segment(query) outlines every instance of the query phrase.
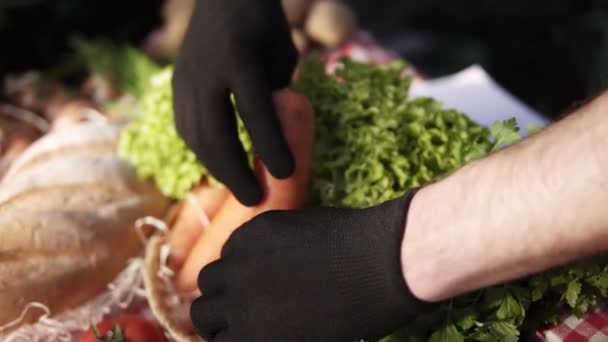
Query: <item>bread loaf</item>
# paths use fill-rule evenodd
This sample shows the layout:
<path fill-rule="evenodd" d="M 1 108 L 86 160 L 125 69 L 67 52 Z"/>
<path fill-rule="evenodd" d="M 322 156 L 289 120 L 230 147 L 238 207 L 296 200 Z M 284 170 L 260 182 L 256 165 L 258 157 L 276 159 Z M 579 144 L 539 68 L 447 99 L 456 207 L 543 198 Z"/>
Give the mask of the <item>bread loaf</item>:
<path fill-rule="evenodd" d="M 154 187 L 139 180 L 129 164 L 114 153 L 114 146 L 120 127 L 112 124 L 84 123 L 46 135 L 35 143 L 16 161 L 0 184 L 0 309 L 0 326 L 17 318 L 28 303 L 39 302 L 47 306 L 53 315 L 78 306 L 101 292 L 127 264 L 128 260 L 141 252 L 142 245 L 134 228 L 134 221 L 145 216 L 162 217 L 169 203 Z M 37 318 L 31 314 L 26 321 Z"/>

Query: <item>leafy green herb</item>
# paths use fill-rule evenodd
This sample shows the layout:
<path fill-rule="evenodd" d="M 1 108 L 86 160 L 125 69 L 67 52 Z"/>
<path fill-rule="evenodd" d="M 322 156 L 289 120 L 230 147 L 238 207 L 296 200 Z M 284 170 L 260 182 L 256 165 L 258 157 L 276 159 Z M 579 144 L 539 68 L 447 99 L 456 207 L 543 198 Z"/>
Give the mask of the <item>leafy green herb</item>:
<path fill-rule="evenodd" d="M 100 75 L 104 77 L 121 91 L 137 96 L 143 95 L 149 89 L 150 78 L 161 70 L 160 66 L 138 50 L 128 45 L 123 46 L 119 46 L 103 38 L 93 39 L 86 39 L 76 35 L 71 42 L 72 47 L 75 51 L 76 62 L 83 65 L 92 74 Z"/>
<path fill-rule="evenodd" d="M 528 134 L 531 135 L 535 134 L 543 130 L 544 128 L 544 126 L 536 124 L 529 124 L 527 128 Z"/>
<path fill-rule="evenodd" d="M 496 313 L 497 318 L 501 320 L 515 320 L 517 321 L 522 319 L 525 315 L 525 311 L 522 305 L 511 295 L 506 295 L 505 297 L 501 298 L 499 307 Z"/>
<path fill-rule="evenodd" d="M 519 332 L 515 326 L 511 323 L 505 322 L 492 322 L 481 326 L 481 328 L 471 335 L 469 338 L 475 341 L 486 342 L 514 342 L 518 341 L 519 337 Z"/>
<path fill-rule="evenodd" d="M 477 324 L 476 319 L 477 318 L 473 310 L 468 309 L 464 309 L 456 315 L 454 316 L 458 317 L 458 320 L 454 322 L 458 328 L 462 331 L 466 331 L 472 328 Z"/>
<path fill-rule="evenodd" d="M 575 308 L 576 308 L 579 297 L 581 293 L 582 288 L 582 284 L 578 281 L 577 280 L 569 281 L 566 292 L 564 296 L 567 302 L 570 307 Z"/>
<path fill-rule="evenodd" d="M 539 277 L 535 277 L 530 281 L 531 291 L 531 300 L 534 302 L 541 300 L 544 296 L 548 289 L 549 285 L 546 279 L 544 278 Z"/>
<path fill-rule="evenodd" d="M 458 330 L 455 325 L 451 324 L 446 326 L 432 334 L 429 340 L 431 342 L 464 342 L 464 338 Z"/>
<path fill-rule="evenodd" d="M 107 332 L 105 336 L 101 336 L 100 332 L 99 331 L 95 325 L 91 325 L 91 328 L 93 332 L 96 339 L 101 342 L 126 342 L 126 340 L 124 336 L 123 335 L 121 328 L 118 324 L 115 324 L 114 328 L 111 330 Z"/>
<path fill-rule="evenodd" d="M 502 123 L 498 122 L 494 124 L 490 127 L 490 132 L 494 139 L 494 145 L 491 151 L 495 151 L 505 146 L 513 144 L 519 141 L 521 137 L 518 132 L 519 132 L 519 128 L 515 119 L 514 118 L 506 120 Z"/>
<path fill-rule="evenodd" d="M 599 291 L 602 296 L 607 297 L 608 297 L 608 273 L 604 271 L 604 273 L 597 274 L 590 277 L 587 281 L 590 285 L 594 287 Z"/>
<path fill-rule="evenodd" d="M 408 65 L 398 62 L 380 67 L 343 60 L 335 76 L 328 76 L 322 63 L 315 59 L 310 59 L 301 64 L 300 77 L 293 88 L 306 94 L 310 98 L 315 110 L 316 120 L 315 154 L 313 160 L 312 203 L 327 206 L 358 208 L 373 206 L 399 196 L 409 189 L 423 185 L 458 168 L 471 160 L 489 153 L 496 144 L 490 140 L 490 130 L 477 124 L 458 111 L 443 108 L 440 103 L 430 98 L 409 99 L 408 93 L 411 78 L 401 76 Z M 494 127 L 501 131 L 501 141 L 512 137 L 508 133 L 515 129 L 509 122 L 505 125 L 499 123 Z"/>

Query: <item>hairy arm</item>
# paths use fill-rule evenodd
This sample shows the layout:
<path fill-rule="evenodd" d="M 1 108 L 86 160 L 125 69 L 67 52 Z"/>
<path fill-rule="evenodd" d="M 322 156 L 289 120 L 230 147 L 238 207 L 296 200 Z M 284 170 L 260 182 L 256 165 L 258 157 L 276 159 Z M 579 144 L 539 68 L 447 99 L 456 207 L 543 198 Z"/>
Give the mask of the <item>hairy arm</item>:
<path fill-rule="evenodd" d="M 412 292 L 422 300 L 439 301 L 474 290 L 512 280 L 608 250 L 608 92 L 589 104 L 538 134 L 481 160 L 471 163 L 449 176 L 420 190 L 412 202 L 407 219 L 407 228 L 402 247 L 402 264 L 405 278 Z"/>

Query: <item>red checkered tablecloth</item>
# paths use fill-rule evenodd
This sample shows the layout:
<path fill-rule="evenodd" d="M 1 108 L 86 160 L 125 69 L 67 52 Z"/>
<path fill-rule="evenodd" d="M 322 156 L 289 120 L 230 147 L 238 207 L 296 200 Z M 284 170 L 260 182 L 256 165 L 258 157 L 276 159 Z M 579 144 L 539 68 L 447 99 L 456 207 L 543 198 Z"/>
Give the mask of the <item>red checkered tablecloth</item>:
<path fill-rule="evenodd" d="M 335 69 L 335 63 L 342 57 L 347 57 L 356 61 L 366 63 L 377 63 L 381 64 L 388 63 L 397 59 L 399 57 L 391 51 L 380 46 L 371 34 L 364 31 L 360 31 L 349 41 L 337 48 L 330 50 L 325 53 L 324 57 L 331 69 Z"/>
<path fill-rule="evenodd" d="M 589 313 L 580 319 L 574 316 L 570 316 L 557 326 L 547 330 L 539 332 L 537 336 L 539 340 L 549 342 L 595 342 L 608 341 L 608 314 L 604 309 Z"/>
<path fill-rule="evenodd" d="M 567 317 L 559 325 L 536 333 L 536 337 L 539 341 L 554 342 L 608 342 L 608 306 L 604 309 L 589 313 L 580 319 L 574 316 Z M 384 64 L 399 59 L 398 55 L 380 45 L 368 32 L 361 31 L 341 47 L 328 51 L 324 57 L 328 66 L 328 71 L 333 71 L 336 66 L 336 62 L 342 57 L 348 57 L 359 62 Z M 409 72 L 416 78 L 423 82 L 423 78 L 412 66 Z"/>
<path fill-rule="evenodd" d="M 329 73 L 334 71 L 340 58 L 347 57 L 355 61 L 363 63 L 385 64 L 400 59 L 397 54 L 383 47 L 376 41 L 372 35 L 364 31 L 359 31 L 354 37 L 338 48 L 332 49 L 326 52 L 323 57 L 326 63 Z M 409 65 L 407 74 L 422 80 L 422 76 L 417 72 L 413 66 Z"/>

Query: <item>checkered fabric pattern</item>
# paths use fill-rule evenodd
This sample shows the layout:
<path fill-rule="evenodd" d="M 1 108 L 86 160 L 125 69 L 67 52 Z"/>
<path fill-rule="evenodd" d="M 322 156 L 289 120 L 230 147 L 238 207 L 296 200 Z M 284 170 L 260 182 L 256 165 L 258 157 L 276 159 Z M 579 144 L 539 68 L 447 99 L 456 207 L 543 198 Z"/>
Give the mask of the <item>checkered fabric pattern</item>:
<path fill-rule="evenodd" d="M 549 329 L 537 332 L 536 336 L 539 341 L 552 342 L 608 342 L 608 306 L 602 310 L 590 313 L 580 319 L 574 316 L 567 317 L 557 326 Z M 336 67 L 336 62 L 343 57 L 348 57 L 359 62 L 381 64 L 388 63 L 399 58 L 396 54 L 383 47 L 375 41 L 372 35 L 364 31 L 355 35 L 350 41 L 335 49 L 328 51 L 324 57 L 328 67 L 328 71 L 332 72 Z M 424 78 L 411 67 L 410 73 L 419 80 Z"/>
<path fill-rule="evenodd" d="M 370 34 L 364 31 L 359 31 L 349 40 L 337 48 L 329 50 L 326 55 L 326 61 L 331 68 L 335 68 L 335 64 L 338 59 L 342 57 L 347 57 L 356 61 L 366 63 L 374 63 L 383 64 L 395 60 L 398 56 L 378 44 Z"/>
<path fill-rule="evenodd" d="M 574 316 L 571 316 L 565 319 L 562 323 L 555 327 L 538 333 L 537 335 L 540 341 L 551 342 L 604 342 L 608 341 L 608 314 L 604 309 L 589 313 L 580 319 Z"/>
<path fill-rule="evenodd" d="M 359 31 L 349 40 L 342 45 L 336 48 L 328 50 L 323 56 L 324 62 L 326 63 L 328 72 L 333 73 L 340 58 L 347 57 L 355 61 L 363 63 L 386 64 L 399 59 L 398 55 L 383 47 L 376 41 L 372 35 L 365 31 Z M 410 65 L 406 73 L 416 78 L 422 78 L 422 76 L 416 71 L 414 67 Z"/>

